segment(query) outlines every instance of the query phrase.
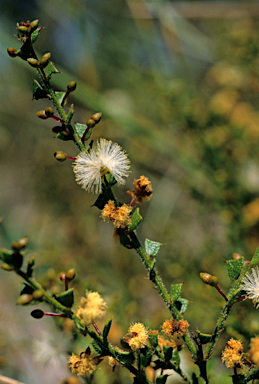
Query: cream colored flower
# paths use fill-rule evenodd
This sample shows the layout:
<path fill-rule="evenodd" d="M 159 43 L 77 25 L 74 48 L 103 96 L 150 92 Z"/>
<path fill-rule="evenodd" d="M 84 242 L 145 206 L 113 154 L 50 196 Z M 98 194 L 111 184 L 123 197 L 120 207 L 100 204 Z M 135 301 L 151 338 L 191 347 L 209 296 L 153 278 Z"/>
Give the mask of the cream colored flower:
<path fill-rule="evenodd" d="M 257 335 L 256 337 L 251 339 L 250 346 L 251 349 L 248 352 L 248 354 L 253 363 L 255 363 L 259 368 L 259 338 Z"/>
<path fill-rule="evenodd" d="M 256 308 L 258 308 L 259 306 L 259 268 L 255 266 L 251 271 L 247 273 L 242 281 L 241 288 L 248 294 L 247 298 L 252 300 Z"/>
<path fill-rule="evenodd" d="M 227 343 L 225 348 L 223 352 L 222 353 L 222 362 L 225 363 L 226 367 L 228 368 L 241 367 L 243 366 L 243 361 L 244 357 L 243 348 L 241 341 L 235 340 L 232 337 Z"/>
<path fill-rule="evenodd" d="M 99 318 L 103 316 L 106 310 L 106 308 L 105 310 L 106 304 L 102 297 L 100 296 L 98 292 L 86 292 L 86 298 L 84 297 L 81 298 L 80 307 L 77 312 L 77 316 L 79 316 L 85 323 L 88 326 L 93 323 Z"/>
<path fill-rule="evenodd" d="M 129 175 L 130 162 L 127 156 L 120 146 L 116 143 L 114 143 L 105 139 L 100 139 L 92 149 L 88 152 L 81 152 L 77 157 L 73 165 L 73 169 L 77 182 L 81 187 L 89 192 L 100 194 L 102 191 L 102 177 L 107 173 L 111 173 L 119 184 L 124 184 L 124 178 Z"/>
<path fill-rule="evenodd" d="M 129 329 L 129 335 L 130 336 L 125 339 L 133 351 L 136 351 L 146 346 L 148 337 L 148 332 L 144 325 L 141 323 L 136 323 L 132 325 L 131 325 Z"/>
<path fill-rule="evenodd" d="M 131 209 L 128 205 L 124 204 L 120 207 L 115 207 L 115 204 L 113 200 L 109 200 L 107 204 L 103 208 L 101 217 L 105 220 L 106 219 L 112 222 L 116 228 L 124 228 L 130 225 L 131 220 L 129 216 Z"/>
<path fill-rule="evenodd" d="M 69 358 L 68 363 L 72 373 L 76 373 L 79 376 L 85 377 L 88 375 L 92 374 L 96 370 L 97 366 L 101 361 L 102 360 L 97 357 L 93 357 L 92 358 L 91 353 L 89 346 L 86 351 L 81 353 L 79 356 L 72 354 Z"/>

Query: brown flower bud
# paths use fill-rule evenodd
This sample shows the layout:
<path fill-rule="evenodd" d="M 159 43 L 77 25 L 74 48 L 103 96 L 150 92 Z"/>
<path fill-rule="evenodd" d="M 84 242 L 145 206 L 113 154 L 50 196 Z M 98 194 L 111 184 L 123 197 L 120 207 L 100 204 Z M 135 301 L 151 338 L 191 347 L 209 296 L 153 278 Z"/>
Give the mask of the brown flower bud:
<path fill-rule="evenodd" d="M 46 119 L 49 117 L 45 114 L 45 110 L 41 110 L 37 112 L 36 111 L 36 115 L 40 118 L 42 119 Z"/>
<path fill-rule="evenodd" d="M 71 282 L 75 277 L 75 270 L 74 268 L 69 270 L 68 270 L 65 275 L 66 280 L 67 282 Z"/>
<path fill-rule="evenodd" d="M 33 21 L 30 23 L 31 32 L 32 32 L 37 29 L 37 28 L 39 24 L 39 19 L 37 19 Z"/>
<path fill-rule="evenodd" d="M 34 300 L 40 300 L 43 296 L 44 292 L 42 290 L 38 289 L 39 290 L 35 290 L 32 294 Z"/>
<path fill-rule="evenodd" d="M 56 126 L 52 128 L 52 132 L 57 133 L 62 132 L 66 129 L 65 128 L 64 126 Z"/>
<path fill-rule="evenodd" d="M 76 81 L 72 81 L 68 83 L 67 86 L 67 90 L 70 92 L 72 92 L 76 89 L 77 85 Z"/>
<path fill-rule="evenodd" d="M 22 249 L 25 248 L 28 243 L 28 237 L 24 237 L 20 239 L 20 240 L 12 242 L 11 246 L 14 251 L 18 252 Z"/>
<path fill-rule="evenodd" d="M 44 68 L 48 65 L 50 57 L 51 57 L 51 53 L 46 53 L 46 55 L 45 53 L 40 61 L 40 65 L 43 69 Z"/>
<path fill-rule="evenodd" d="M 99 112 L 94 114 L 91 116 L 91 119 L 95 121 L 96 124 L 99 123 L 100 119 L 101 121 L 102 114 L 103 113 Z"/>
<path fill-rule="evenodd" d="M 28 58 L 27 61 L 32 67 L 37 68 L 41 65 L 40 64 L 38 60 L 34 58 Z"/>
<path fill-rule="evenodd" d="M 96 124 L 96 123 L 93 119 L 89 119 L 86 124 L 88 128 L 93 128 Z"/>
<path fill-rule="evenodd" d="M 47 107 L 45 110 L 45 115 L 49 117 L 52 117 L 54 115 L 54 111 L 51 107 Z"/>
<path fill-rule="evenodd" d="M 205 284 L 208 284 L 209 282 L 209 280 L 211 276 L 209 273 L 200 273 L 200 276 L 202 280 Z"/>
<path fill-rule="evenodd" d="M 61 282 L 64 283 L 66 282 L 66 276 L 65 272 L 61 272 L 59 277 Z"/>
<path fill-rule="evenodd" d="M 17 51 L 13 48 L 9 47 L 11 48 L 7 48 L 7 51 L 10 57 L 14 57 L 13 58 L 17 56 Z"/>
<path fill-rule="evenodd" d="M 67 158 L 67 154 L 62 151 L 58 151 L 54 153 L 54 156 L 57 160 L 62 162 L 66 160 Z"/>
<path fill-rule="evenodd" d="M 237 260 L 241 258 L 242 256 L 241 255 L 237 253 L 233 253 L 232 258 L 234 259 L 232 260 Z"/>
<path fill-rule="evenodd" d="M 40 309 L 36 309 L 35 311 L 34 309 L 31 313 L 31 316 L 35 318 L 35 319 L 39 319 L 43 317 L 44 315 L 44 311 L 43 311 Z"/>
<path fill-rule="evenodd" d="M 26 305 L 30 303 L 33 299 L 33 296 L 29 294 L 22 294 L 18 299 L 16 303 L 18 305 Z"/>
<path fill-rule="evenodd" d="M 1 266 L 2 269 L 6 271 L 11 271 L 14 269 L 10 267 L 7 263 L 3 263 Z"/>

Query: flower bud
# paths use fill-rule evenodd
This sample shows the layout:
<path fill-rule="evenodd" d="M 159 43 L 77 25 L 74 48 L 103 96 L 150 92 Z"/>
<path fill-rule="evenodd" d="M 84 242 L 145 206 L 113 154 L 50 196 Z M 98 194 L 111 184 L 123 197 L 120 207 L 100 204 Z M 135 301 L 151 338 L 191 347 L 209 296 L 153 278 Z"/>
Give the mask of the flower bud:
<path fill-rule="evenodd" d="M 52 117 L 54 114 L 54 112 L 52 108 L 51 107 L 47 107 L 45 110 L 45 115 L 49 117 Z"/>
<path fill-rule="evenodd" d="M 37 112 L 36 111 L 36 115 L 40 118 L 42 119 L 46 119 L 49 117 L 45 114 L 45 110 L 41 110 Z"/>
<path fill-rule="evenodd" d="M 218 285 L 218 278 L 215 276 L 211 276 L 208 281 L 208 283 L 209 285 L 214 287 Z"/>
<path fill-rule="evenodd" d="M 205 284 L 208 284 L 209 282 L 209 278 L 210 280 L 211 275 L 207 273 L 200 273 L 200 276 L 202 280 Z"/>
<path fill-rule="evenodd" d="M 66 282 L 66 276 L 65 272 L 61 272 L 59 277 L 61 282 L 64 283 Z"/>
<path fill-rule="evenodd" d="M 89 119 L 86 124 L 88 128 L 93 128 L 94 127 L 96 123 L 93 119 Z"/>
<path fill-rule="evenodd" d="M 102 114 L 103 113 L 99 112 L 94 114 L 91 116 L 91 119 L 95 121 L 96 124 L 99 123 L 100 119 L 101 121 Z"/>
<path fill-rule="evenodd" d="M 23 25 L 22 25 L 18 27 L 18 30 L 22 33 L 27 34 L 29 32 L 29 28 Z"/>
<path fill-rule="evenodd" d="M 37 29 L 37 28 L 39 24 L 39 19 L 37 19 L 33 21 L 30 23 L 31 32 L 32 32 Z"/>
<path fill-rule="evenodd" d="M 40 64 L 38 60 L 34 58 L 28 58 L 27 61 L 32 67 L 37 68 L 41 65 Z"/>
<path fill-rule="evenodd" d="M 44 68 L 48 65 L 50 57 L 51 57 L 51 53 L 46 53 L 46 55 L 45 53 L 40 61 L 40 63 L 39 63 L 42 68 Z"/>
<path fill-rule="evenodd" d="M 11 48 L 7 48 L 7 51 L 10 57 L 14 57 L 13 58 L 17 56 L 17 51 L 13 48 L 9 47 Z"/>
<path fill-rule="evenodd" d="M 62 126 L 56 126 L 52 128 L 52 132 L 57 133 L 62 132 L 66 129 Z"/>
<path fill-rule="evenodd" d="M 71 282 L 75 277 L 75 270 L 74 268 L 69 270 L 68 270 L 65 275 L 66 280 L 67 282 Z"/>
<path fill-rule="evenodd" d="M 68 83 L 67 86 L 67 90 L 70 92 L 72 92 L 76 89 L 77 85 L 76 81 L 72 81 Z"/>
<path fill-rule="evenodd" d="M 44 311 L 43 311 L 40 309 L 35 309 L 37 310 L 34 310 L 31 312 L 31 316 L 36 319 L 39 319 L 43 317 L 44 315 Z"/>
<path fill-rule="evenodd" d="M 62 151 L 58 151 L 54 153 L 54 156 L 57 160 L 62 162 L 66 160 L 67 158 L 67 154 L 66 154 Z"/>
<path fill-rule="evenodd" d="M 33 299 L 33 296 L 29 294 L 22 294 L 18 299 L 16 303 L 18 305 L 26 305 L 30 303 Z"/>
<path fill-rule="evenodd" d="M 43 296 L 44 292 L 42 290 L 38 289 L 39 290 L 35 290 L 32 294 L 34 300 L 40 300 Z"/>
<path fill-rule="evenodd" d="M 237 260 L 241 258 L 242 256 L 241 255 L 237 253 L 233 253 L 232 258 L 234 259 L 232 260 Z"/>
<path fill-rule="evenodd" d="M 3 263 L 1 266 L 2 269 L 6 271 L 11 271 L 14 269 L 10 267 L 7 263 Z"/>
<path fill-rule="evenodd" d="M 25 248 L 28 243 L 28 237 L 24 237 L 20 239 L 20 240 L 12 242 L 11 246 L 14 251 L 18 252 L 22 249 Z"/>

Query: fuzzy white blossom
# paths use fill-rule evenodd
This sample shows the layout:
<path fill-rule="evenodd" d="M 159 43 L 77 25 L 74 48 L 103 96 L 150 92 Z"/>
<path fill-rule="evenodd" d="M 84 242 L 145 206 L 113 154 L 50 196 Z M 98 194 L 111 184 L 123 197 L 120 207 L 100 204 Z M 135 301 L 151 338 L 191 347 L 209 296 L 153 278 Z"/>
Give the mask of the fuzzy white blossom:
<path fill-rule="evenodd" d="M 242 281 L 241 287 L 247 294 L 247 298 L 252 300 L 256 308 L 258 308 L 259 306 L 259 268 L 255 266 L 251 271 L 247 273 Z"/>
<path fill-rule="evenodd" d="M 129 175 L 130 162 L 127 156 L 120 146 L 116 143 L 114 143 L 105 139 L 100 139 L 92 149 L 88 152 L 81 152 L 77 157 L 73 165 L 73 171 L 74 171 L 77 183 L 85 190 L 98 194 L 102 192 L 102 177 L 107 173 L 111 173 L 118 183 L 121 184 L 125 183 L 124 178 Z"/>

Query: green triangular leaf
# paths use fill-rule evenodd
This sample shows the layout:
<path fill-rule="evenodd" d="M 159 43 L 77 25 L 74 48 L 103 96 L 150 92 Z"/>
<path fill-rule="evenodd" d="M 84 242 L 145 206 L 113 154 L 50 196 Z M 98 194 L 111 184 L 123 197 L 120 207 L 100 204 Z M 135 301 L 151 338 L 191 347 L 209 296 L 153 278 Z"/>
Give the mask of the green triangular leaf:
<path fill-rule="evenodd" d="M 27 284 L 25 283 L 21 283 L 20 294 L 20 295 L 25 294 L 32 294 L 34 292 L 34 288 L 33 288 Z"/>
<path fill-rule="evenodd" d="M 34 79 L 33 84 L 33 99 L 39 100 L 37 99 L 47 98 L 47 93 L 36 79 L 35 81 Z"/>
<path fill-rule="evenodd" d="M 180 363 L 180 356 L 176 348 L 175 350 L 174 348 L 172 356 L 172 359 L 179 367 Z"/>
<path fill-rule="evenodd" d="M 144 218 L 140 215 L 139 210 L 139 208 L 137 208 L 133 213 L 133 215 L 131 217 L 131 223 L 129 229 L 131 231 L 135 230 L 141 222 L 143 219 Z"/>
<path fill-rule="evenodd" d="M 242 374 L 237 374 L 232 376 L 232 380 L 233 384 L 245 384 L 249 381 L 246 380 L 244 375 Z"/>
<path fill-rule="evenodd" d="M 78 136 L 81 138 L 83 137 L 83 135 L 88 127 L 87 125 L 78 123 L 75 123 L 74 125 L 75 131 L 76 131 Z M 92 128 L 90 128 L 85 137 L 85 141 L 87 141 L 90 137 L 92 133 Z"/>
<path fill-rule="evenodd" d="M 156 242 L 146 239 L 145 242 L 145 250 L 147 254 L 147 255 L 155 257 L 158 253 L 162 244 L 157 242 Z"/>
<path fill-rule="evenodd" d="M 64 92 L 57 92 L 59 91 L 55 92 L 55 95 L 59 103 L 61 104 L 64 97 L 66 93 Z"/>
<path fill-rule="evenodd" d="M 140 356 L 141 360 L 141 366 L 145 368 L 150 365 L 151 360 L 152 356 L 145 356 L 141 354 Z"/>
<path fill-rule="evenodd" d="M 92 345 L 95 350 L 98 354 L 102 354 L 103 353 L 103 349 L 95 339 L 92 343 Z"/>
<path fill-rule="evenodd" d="M 116 184 L 117 182 L 113 175 L 110 173 L 108 173 L 104 176 L 106 176 L 106 179 L 110 186 L 112 186 Z"/>
<path fill-rule="evenodd" d="M 183 284 L 181 283 L 179 284 L 171 285 L 170 296 L 172 301 L 175 302 L 179 297 L 181 292 L 182 286 Z"/>
<path fill-rule="evenodd" d="M 174 304 L 181 314 L 182 314 L 186 311 L 189 301 L 186 299 L 179 297 L 174 303 Z"/>
<path fill-rule="evenodd" d="M 135 359 L 134 353 L 132 352 L 123 352 L 115 350 L 114 349 L 114 353 L 116 357 L 116 358 L 118 361 L 124 363 L 122 364 L 127 364 L 129 365 L 134 363 Z"/>
<path fill-rule="evenodd" d="M 107 339 L 107 337 L 109 333 L 111 327 L 112 321 L 112 319 L 108 320 L 104 327 L 103 332 L 103 338 L 106 339 Z"/>
<path fill-rule="evenodd" d="M 64 292 L 63 292 L 60 294 L 54 296 L 56 300 L 66 307 L 69 308 L 71 308 L 73 306 L 74 302 L 74 289 L 72 288 L 68 290 Z"/>
<path fill-rule="evenodd" d="M 73 137 L 71 135 L 64 132 L 60 132 L 56 135 L 56 139 L 57 138 L 61 140 L 66 141 L 73 140 Z"/>
<path fill-rule="evenodd" d="M 107 203 L 110 199 L 110 198 L 106 190 L 107 189 L 103 189 L 102 193 L 99 195 L 97 199 L 93 205 L 100 209 L 101 211 Z"/>
<path fill-rule="evenodd" d="M 127 236 L 124 230 L 120 228 L 120 243 L 125 247 L 129 249 L 130 248 L 134 248 L 134 244 L 131 239 Z"/>
<path fill-rule="evenodd" d="M 54 62 L 49 62 L 49 63 L 46 68 L 46 75 L 48 78 L 49 79 L 50 79 L 52 74 L 60 73 L 60 71 L 58 71 L 54 64 L 52 63 Z M 58 92 L 61 93 L 63 92 Z M 55 93 L 57 93 L 56 91 Z M 64 93 L 65 95 L 65 92 Z"/>
<path fill-rule="evenodd" d="M 156 384 L 165 384 L 169 375 L 165 374 L 166 375 L 161 375 L 156 378 Z"/>
<path fill-rule="evenodd" d="M 0 259 L 1 259 L 10 266 L 15 268 L 19 268 L 22 266 L 23 260 L 23 256 L 19 253 L 15 253 L 6 249 L 0 249 Z"/>
<path fill-rule="evenodd" d="M 41 27 L 39 28 L 38 28 L 31 33 L 31 42 L 34 43 L 37 39 L 39 36 L 40 32 L 43 28 Z"/>
<path fill-rule="evenodd" d="M 259 265 L 259 247 L 258 247 L 255 252 L 252 258 L 251 262 L 250 267 L 255 267 L 258 263 Z"/>
<path fill-rule="evenodd" d="M 158 344 L 158 335 L 156 334 L 149 334 L 148 337 L 148 339 L 152 347 L 156 348 Z"/>
<path fill-rule="evenodd" d="M 163 350 L 165 358 L 166 361 L 170 361 L 172 359 L 173 349 L 174 348 L 170 347 L 164 345 L 163 348 Z"/>
<path fill-rule="evenodd" d="M 241 259 L 233 260 L 227 260 L 227 265 L 229 278 L 233 281 L 238 278 L 239 275 L 243 267 L 244 259 L 244 257 L 239 258 Z"/>

